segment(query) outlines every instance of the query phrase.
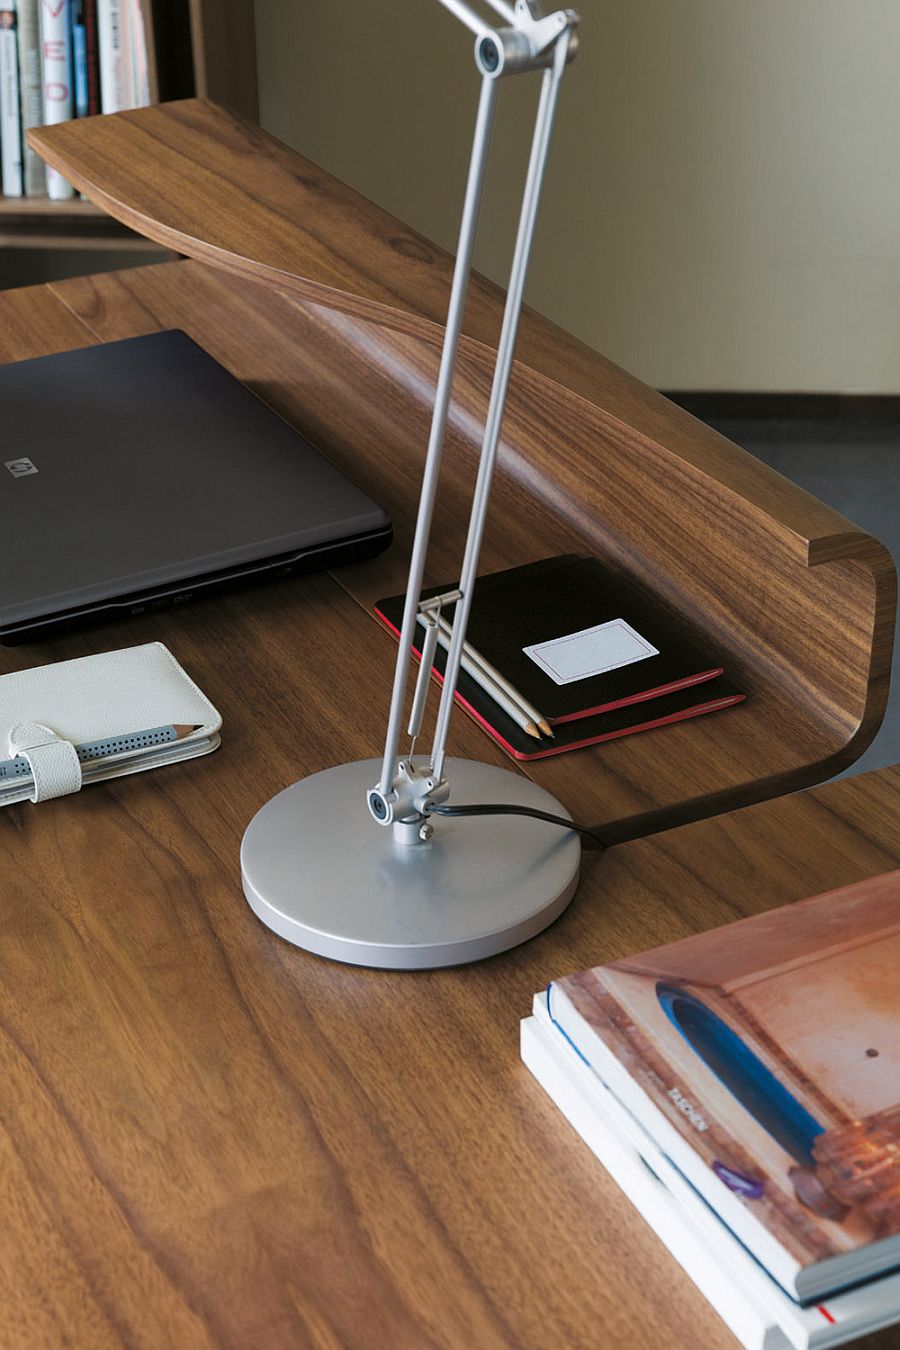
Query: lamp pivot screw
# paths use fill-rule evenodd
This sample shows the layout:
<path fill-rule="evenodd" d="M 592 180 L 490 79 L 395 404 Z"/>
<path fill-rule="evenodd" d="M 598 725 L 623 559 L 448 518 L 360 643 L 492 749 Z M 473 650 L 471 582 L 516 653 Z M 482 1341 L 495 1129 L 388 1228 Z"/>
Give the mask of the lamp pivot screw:
<path fill-rule="evenodd" d="M 483 70 L 489 74 L 496 71 L 500 63 L 500 53 L 496 40 L 486 36 L 480 44 L 479 52 Z"/>
<path fill-rule="evenodd" d="M 381 794 L 372 791 L 369 796 L 369 805 L 372 815 L 378 820 L 386 820 L 388 813 L 387 806 Z"/>

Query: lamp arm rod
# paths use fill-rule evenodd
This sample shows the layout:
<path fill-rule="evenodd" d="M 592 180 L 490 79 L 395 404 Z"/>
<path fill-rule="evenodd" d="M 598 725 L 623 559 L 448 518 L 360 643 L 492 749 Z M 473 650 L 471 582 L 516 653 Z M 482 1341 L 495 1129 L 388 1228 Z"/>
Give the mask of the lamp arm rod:
<path fill-rule="evenodd" d="M 447 655 L 431 760 L 432 775 L 439 782 L 442 777 L 448 731 L 472 600 L 479 556 L 500 435 L 539 202 L 560 86 L 568 57 L 569 33 L 556 44 L 551 65 L 544 70 L 537 114 L 497 354 L 459 586 L 462 595 L 454 614 L 453 635 Z"/>
<path fill-rule="evenodd" d="M 438 618 L 440 611 L 436 614 L 431 612 L 419 616 L 425 628 L 425 636 L 422 644 L 420 660 L 407 732 L 411 745 L 409 753 L 411 759 L 415 742 L 420 732 L 426 704 L 429 684 L 440 632 Z"/>
<path fill-rule="evenodd" d="M 514 25 L 516 21 L 516 13 L 514 5 L 505 3 L 505 0 L 485 0 L 485 2 L 499 14 L 507 24 Z M 440 0 L 441 3 L 446 3 L 446 0 Z"/>
<path fill-rule="evenodd" d="M 490 25 L 484 20 L 462 0 L 439 0 L 439 3 L 458 19 L 479 38 L 490 31 Z M 504 16 L 509 21 L 509 7 L 503 5 Z M 494 6 L 499 9 L 499 4 Z"/>
<path fill-rule="evenodd" d="M 496 101 L 497 82 L 485 74 L 482 80 L 450 298 L 444 343 L 442 350 L 407 587 L 379 789 L 385 797 L 392 792 L 406 694 L 410 655 L 415 632 L 417 609 L 421 592 L 449 408 L 459 339 L 461 332 L 474 242 L 482 196 Z"/>
<path fill-rule="evenodd" d="M 574 15 L 572 11 L 557 11 L 549 16 L 543 16 L 536 0 L 516 0 L 515 4 L 510 4 L 505 0 L 484 0 L 504 21 L 505 29 L 496 30 L 463 0 L 439 0 L 440 4 L 462 22 L 479 40 L 490 34 L 509 37 L 515 35 L 520 39 L 516 46 L 518 67 L 522 69 L 552 46 L 563 30 L 570 28 Z M 574 55 L 574 47 L 569 54 Z"/>

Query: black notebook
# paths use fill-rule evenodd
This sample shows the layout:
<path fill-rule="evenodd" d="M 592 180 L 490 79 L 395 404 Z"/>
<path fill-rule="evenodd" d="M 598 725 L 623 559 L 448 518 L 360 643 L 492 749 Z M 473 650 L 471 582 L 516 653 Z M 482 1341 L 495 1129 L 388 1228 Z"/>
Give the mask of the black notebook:
<path fill-rule="evenodd" d="M 459 702 L 507 752 L 520 759 L 542 758 L 718 710 L 743 701 L 745 696 L 724 678 L 722 663 L 701 650 L 660 607 L 596 560 L 566 554 L 477 579 L 466 640 L 552 723 L 554 737 L 536 740 L 521 729 L 467 672 L 460 670 L 456 696 Z M 404 596 L 379 601 L 375 613 L 397 637 L 401 624 Z M 439 646 L 435 659 L 436 674 L 442 678 L 445 654 Z M 613 661 L 612 669 L 596 672 L 597 657 Z M 428 597 L 453 588 L 449 585 L 424 592 Z M 442 611 L 452 624 L 453 605 Z M 423 630 L 417 629 L 416 655 Z"/>
<path fill-rule="evenodd" d="M 722 675 L 724 666 L 718 654 L 699 647 L 676 620 L 636 586 L 592 557 L 566 557 L 543 569 L 520 568 L 477 581 L 466 640 L 554 725 L 598 714 L 684 689 Z"/>

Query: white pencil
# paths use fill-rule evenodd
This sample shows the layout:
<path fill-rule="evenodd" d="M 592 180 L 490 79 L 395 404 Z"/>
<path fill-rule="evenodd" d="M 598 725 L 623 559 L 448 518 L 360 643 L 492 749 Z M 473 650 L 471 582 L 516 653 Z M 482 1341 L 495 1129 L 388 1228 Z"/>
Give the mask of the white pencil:
<path fill-rule="evenodd" d="M 526 700 L 468 643 L 464 643 L 461 659 L 462 668 L 527 734 L 539 740 L 543 730 L 545 735 L 553 736 L 549 725 L 537 710 Z M 445 652 L 449 647 L 453 629 L 445 619 L 438 619 L 438 639 Z M 419 621 L 424 625 L 424 621 L 420 615 Z"/>

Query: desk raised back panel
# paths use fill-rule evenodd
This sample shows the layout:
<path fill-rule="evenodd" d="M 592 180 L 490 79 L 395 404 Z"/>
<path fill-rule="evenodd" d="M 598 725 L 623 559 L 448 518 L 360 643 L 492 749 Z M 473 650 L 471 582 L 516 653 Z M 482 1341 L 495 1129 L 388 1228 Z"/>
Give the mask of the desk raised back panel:
<path fill-rule="evenodd" d="M 483 559 L 484 571 L 564 550 L 596 553 L 655 591 L 691 625 L 751 696 L 739 710 L 528 769 L 573 811 L 620 838 L 789 789 L 835 772 L 861 753 L 880 723 L 887 691 L 896 583 L 889 555 L 871 537 L 537 315 L 524 315 Z M 33 132 L 34 145 L 94 200 L 134 227 L 221 270 L 195 269 L 152 281 L 154 324 L 181 326 L 315 440 L 394 515 L 399 540 L 382 564 L 341 574 L 342 584 L 369 610 L 377 597 L 403 589 L 451 264 L 445 253 L 262 131 L 211 103 L 193 100 Z M 449 582 L 457 572 L 500 307 L 498 289 L 476 278 L 469 303 L 429 582 Z M 105 284 L 116 297 L 114 325 L 97 306 L 103 283 L 73 283 L 60 291 L 101 340 L 121 335 L 124 293 L 139 305 L 148 283 L 138 274 Z"/>

